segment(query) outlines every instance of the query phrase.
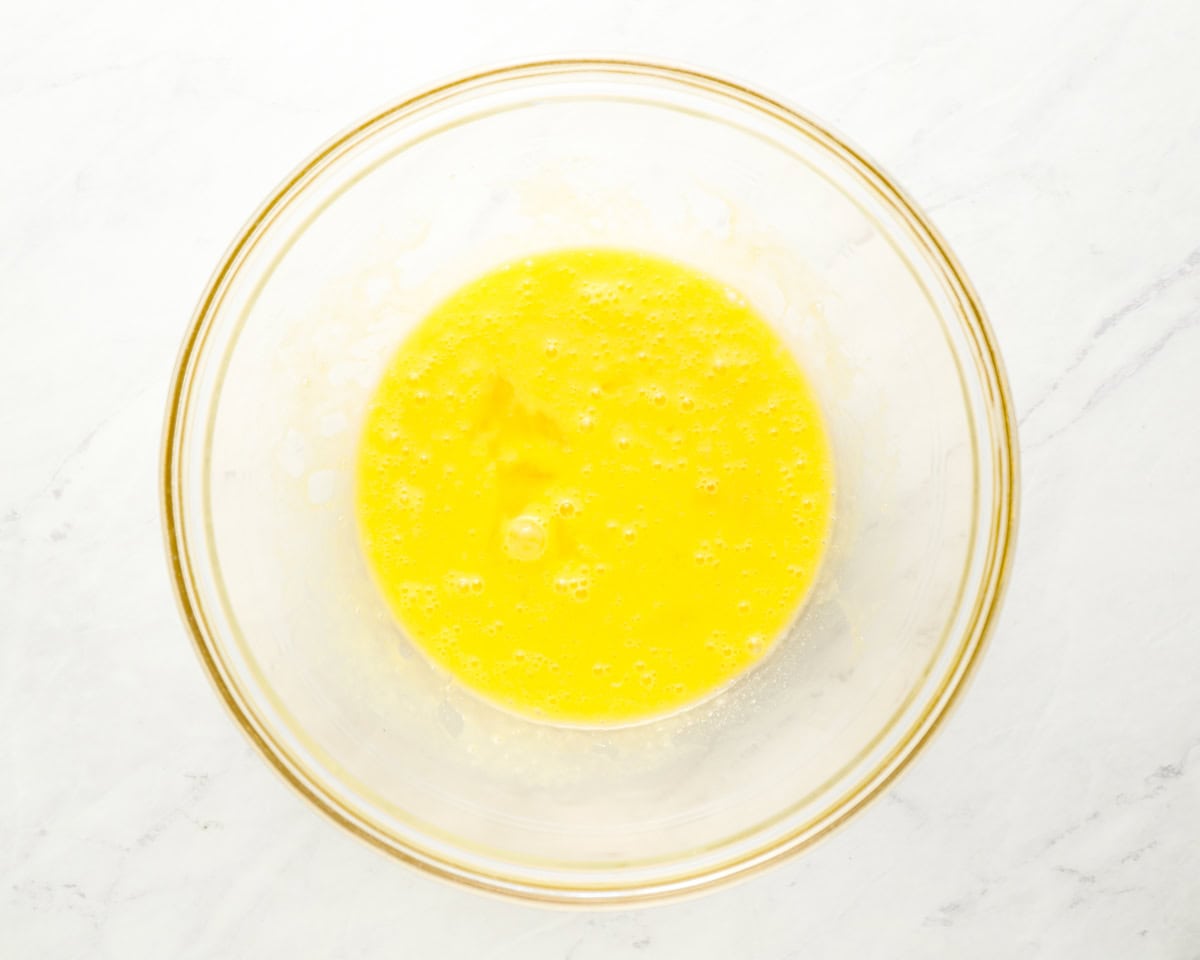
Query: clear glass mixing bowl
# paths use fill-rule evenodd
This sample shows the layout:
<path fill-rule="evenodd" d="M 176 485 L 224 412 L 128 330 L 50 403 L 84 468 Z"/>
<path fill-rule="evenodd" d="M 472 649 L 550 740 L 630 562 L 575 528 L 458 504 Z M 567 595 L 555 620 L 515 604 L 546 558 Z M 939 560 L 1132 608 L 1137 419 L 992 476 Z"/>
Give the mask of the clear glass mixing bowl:
<path fill-rule="evenodd" d="M 352 832 L 406 861 L 480 889 L 546 902 L 625 903 L 688 893 L 746 874 L 811 844 L 885 788 L 935 730 L 978 658 L 1011 557 L 1016 507 L 1016 433 L 1002 370 L 981 309 L 959 267 L 927 222 L 877 168 L 828 130 L 772 99 L 691 71 L 624 62 L 560 61 L 492 71 L 431 90 L 372 117 L 319 150 L 256 212 L 217 270 L 187 334 L 169 402 L 164 445 L 164 510 L 169 559 L 185 618 L 208 672 L 240 724 L 291 785 Z M 357 546 L 351 471 L 366 400 L 394 347 L 435 302 L 466 280 L 523 253 L 576 245 L 632 247 L 690 263 L 745 293 L 794 349 L 822 400 L 836 455 L 839 512 L 823 572 L 803 615 L 764 663 L 713 700 L 652 723 L 621 729 L 569 729 L 524 720 L 482 702 L 437 671 L 409 643 L 376 594 Z"/>

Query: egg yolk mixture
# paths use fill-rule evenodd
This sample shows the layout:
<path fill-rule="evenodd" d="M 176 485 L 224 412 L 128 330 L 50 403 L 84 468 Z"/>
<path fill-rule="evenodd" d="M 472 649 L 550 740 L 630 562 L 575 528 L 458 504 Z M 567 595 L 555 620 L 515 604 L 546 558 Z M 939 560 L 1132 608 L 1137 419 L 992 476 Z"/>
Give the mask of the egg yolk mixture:
<path fill-rule="evenodd" d="M 357 513 L 364 552 L 377 584 L 404 630 L 429 657 L 477 694 L 518 713 L 556 722 L 615 725 L 661 715 L 712 693 L 762 658 L 794 616 L 814 580 L 832 523 L 833 479 L 830 446 L 813 393 L 785 344 L 737 292 L 683 265 L 634 252 L 584 249 L 549 253 L 505 265 L 460 289 L 422 321 L 393 357 L 369 406 L 357 467 Z"/>

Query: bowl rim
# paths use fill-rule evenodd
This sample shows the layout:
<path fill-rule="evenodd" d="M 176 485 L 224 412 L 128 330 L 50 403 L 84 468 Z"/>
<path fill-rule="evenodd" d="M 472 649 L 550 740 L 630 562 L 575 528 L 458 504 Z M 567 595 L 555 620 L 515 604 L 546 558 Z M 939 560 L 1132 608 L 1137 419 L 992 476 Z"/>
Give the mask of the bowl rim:
<path fill-rule="evenodd" d="M 934 226 L 889 176 L 842 136 L 798 109 L 734 81 L 689 67 L 636 59 L 576 57 L 527 61 L 478 71 L 434 86 L 384 107 L 327 141 L 288 175 L 270 194 L 238 232 L 208 282 L 187 327 L 172 376 L 163 427 L 160 463 L 160 507 L 169 572 L 182 619 L 205 671 L 233 719 L 289 786 L 337 823 L 371 845 L 438 878 L 478 891 L 528 903 L 577 906 L 627 906 L 685 898 L 757 873 L 813 845 L 876 799 L 910 764 L 941 726 L 975 671 L 995 622 L 1011 571 L 1019 506 L 1019 445 L 1011 395 L 995 339 L 979 298 L 954 254 Z M 387 833 L 359 817 L 319 786 L 255 718 L 228 677 L 196 588 L 184 533 L 180 469 L 188 403 L 200 357 L 222 293 L 275 212 L 284 207 L 331 158 L 376 127 L 386 126 L 441 100 L 500 82 L 603 73 L 679 84 L 756 109 L 808 137 L 857 174 L 867 188 L 895 214 L 938 269 L 957 306 L 956 314 L 977 356 L 985 409 L 1000 441 L 991 444 L 997 497 L 989 522 L 980 522 L 991 534 L 973 605 L 945 674 L 905 736 L 843 795 L 843 801 L 817 819 L 728 861 L 664 879 L 600 886 L 539 882 L 479 870 Z"/>

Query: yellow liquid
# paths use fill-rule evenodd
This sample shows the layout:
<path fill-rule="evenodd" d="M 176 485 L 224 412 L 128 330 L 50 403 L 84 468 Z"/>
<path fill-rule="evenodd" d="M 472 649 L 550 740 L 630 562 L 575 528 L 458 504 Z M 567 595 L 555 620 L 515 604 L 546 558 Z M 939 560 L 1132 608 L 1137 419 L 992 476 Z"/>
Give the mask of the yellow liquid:
<path fill-rule="evenodd" d="M 795 614 L 813 582 L 829 534 L 834 496 L 830 447 L 813 394 L 786 346 L 737 293 L 696 271 L 669 261 L 619 250 L 567 250 L 508 264 L 459 290 L 424 319 L 392 359 L 370 405 L 358 463 L 357 508 L 364 553 L 389 606 L 412 639 L 465 686 L 513 711 L 554 721 L 599 724 L 624 723 L 662 714 L 714 692 L 761 659 Z"/>

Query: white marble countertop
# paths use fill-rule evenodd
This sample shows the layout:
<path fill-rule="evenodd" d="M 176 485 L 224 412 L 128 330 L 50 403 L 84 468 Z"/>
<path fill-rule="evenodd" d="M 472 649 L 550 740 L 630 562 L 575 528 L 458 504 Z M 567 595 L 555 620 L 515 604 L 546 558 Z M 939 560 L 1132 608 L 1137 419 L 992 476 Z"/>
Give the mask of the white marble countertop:
<path fill-rule="evenodd" d="M 0 957 L 392 957 L 486 958 L 1085 957 L 1200 958 L 1200 378 L 1200 6 L 1193 0 L 1021 0 L 1007 3 L 618 0 L 580 5 L 542 0 L 326 3 L 61 1 L 0 6 L 0 908 Z M 483 898 L 418 875 L 352 839 L 303 803 L 255 753 L 212 694 L 178 618 L 164 568 L 156 483 L 162 408 L 177 346 L 201 287 L 235 230 L 279 178 L 332 132 L 403 93 L 482 64 L 562 53 L 601 52 L 683 60 L 781 94 L 848 134 L 900 180 L 951 240 L 989 308 L 1022 419 L 1024 502 L 1016 564 L 999 630 L 961 709 L 892 792 L 812 852 L 756 879 L 695 901 L 631 912 L 551 912 Z"/>

